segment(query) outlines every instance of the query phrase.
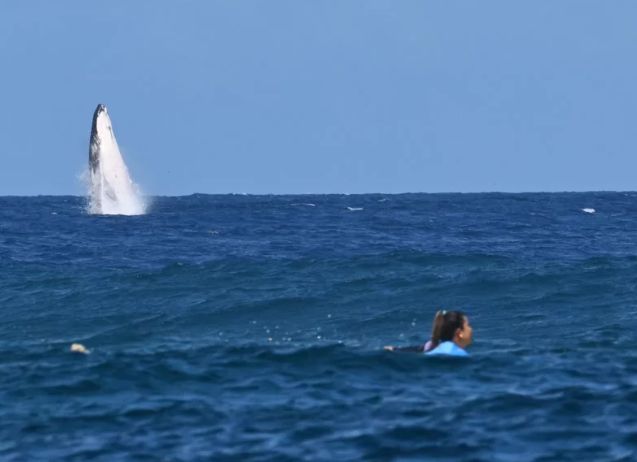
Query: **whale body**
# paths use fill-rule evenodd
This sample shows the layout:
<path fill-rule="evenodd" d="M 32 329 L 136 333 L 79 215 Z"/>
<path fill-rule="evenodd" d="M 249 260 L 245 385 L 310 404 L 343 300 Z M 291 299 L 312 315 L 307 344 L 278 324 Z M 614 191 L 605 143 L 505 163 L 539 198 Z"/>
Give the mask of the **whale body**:
<path fill-rule="evenodd" d="M 89 149 L 89 212 L 93 214 L 116 215 L 138 215 L 145 213 L 145 204 L 136 185 L 131 178 L 118 146 L 113 130 L 111 121 L 105 106 L 100 103 L 94 111 Z"/>

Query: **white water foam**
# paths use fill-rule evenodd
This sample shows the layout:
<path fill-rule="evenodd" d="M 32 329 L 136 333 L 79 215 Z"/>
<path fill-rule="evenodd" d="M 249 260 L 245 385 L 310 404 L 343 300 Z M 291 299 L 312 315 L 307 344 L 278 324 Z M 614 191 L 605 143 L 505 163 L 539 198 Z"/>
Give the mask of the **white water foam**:
<path fill-rule="evenodd" d="M 146 204 L 142 197 L 140 189 L 133 181 L 129 174 L 128 169 L 121 154 L 114 134 L 111 121 L 105 107 L 97 115 L 95 122 L 95 133 L 92 137 L 90 149 L 94 156 L 97 156 L 97 166 L 93 169 L 89 164 L 89 213 L 93 214 L 114 215 L 138 215 L 146 213 Z"/>
<path fill-rule="evenodd" d="M 584 211 L 583 212 L 591 214 L 595 213 L 597 211 L 593 208 L 584 208 L 580 210 Z"/>

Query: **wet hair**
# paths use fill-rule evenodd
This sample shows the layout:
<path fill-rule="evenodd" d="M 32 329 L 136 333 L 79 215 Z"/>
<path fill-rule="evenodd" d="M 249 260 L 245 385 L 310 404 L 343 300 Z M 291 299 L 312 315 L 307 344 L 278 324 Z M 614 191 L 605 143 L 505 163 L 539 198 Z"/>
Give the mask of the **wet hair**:
<path fill-rule="evenodd" d="M 430 350 L 437 347 L 441 342 L 452 341 L 457 330 L 463 328 L 466 320 L 466 316 L 464 312 L 460 311 L 453 311 L 439 310 L 434 317 L 432 331 Z"/>

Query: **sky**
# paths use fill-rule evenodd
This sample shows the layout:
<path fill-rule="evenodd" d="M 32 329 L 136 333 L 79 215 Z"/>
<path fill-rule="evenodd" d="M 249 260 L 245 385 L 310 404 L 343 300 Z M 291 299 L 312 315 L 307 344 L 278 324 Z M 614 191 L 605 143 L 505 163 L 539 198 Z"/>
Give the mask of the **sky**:
<path fill-rule="evenodd" d="M 92 114 L 98 102 L 107 105 L 117 139 L 132 176 L 146 194 L 179 195 L 195 193 L 353 193 L 637 190 L 637 2 L 630 0 L 477 1 L 473 0 L 271 0 L 177 1 L 155 0 L 60 1 L 4 0 L 0 4 L 0 195 L 83 195 L 86 190 L 79 178 L 87 169 Z"/>

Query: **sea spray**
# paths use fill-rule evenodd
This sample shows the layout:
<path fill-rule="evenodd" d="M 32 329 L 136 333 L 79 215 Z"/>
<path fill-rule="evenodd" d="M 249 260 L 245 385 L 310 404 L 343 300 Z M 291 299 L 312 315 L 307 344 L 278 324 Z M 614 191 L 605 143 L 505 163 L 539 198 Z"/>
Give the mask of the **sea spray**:
<path fill-rule="evenodd" d="M 96 108 L 93 119 L 89 151 L 89 178 L 88 187 L 89 203 L 88 212 L 92 214 L 115 215 L 139 215 L 145 213 L 146 205 L 137 186 L 132 180 L 119 149 L 113 130 L 111 121 L 105 106 L 100 104 Z"/>

